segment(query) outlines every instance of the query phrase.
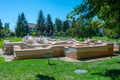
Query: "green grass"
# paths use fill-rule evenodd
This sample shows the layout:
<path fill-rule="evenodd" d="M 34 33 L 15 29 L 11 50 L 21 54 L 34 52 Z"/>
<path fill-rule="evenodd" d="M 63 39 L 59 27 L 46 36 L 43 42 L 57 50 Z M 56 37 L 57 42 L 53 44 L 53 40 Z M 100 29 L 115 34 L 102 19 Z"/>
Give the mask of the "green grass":
<path fill-rule="evenodd" d="M 19 37 L 20 38 L 16 37 L 12 37 L 10 38 L 2 38 L 0 41 L 0 48 L 2 48 L 3 42 L 5 40 L 9 40 L 14 42 L 21 41 L 23 39 Z"/>
<path fill-rule="evenodd" d="M 120 39 L 110 39 L 106 37 L 94 37 L 91 39 L 100 40 L 111 42 L 116 42 L 120 44 Z"/>
<path fill-rule="evenodd" d="M 0 57 L 0 63 L 3 62 L 5 62 L 5 58 L 4 57 Z"/>
<path fill-rule="evenodd" d="M 67 62 L 59 60 L 51 60 L 49 61 L 53 64 L 48 66 L 47 59 L 39 59 L 23 60 L 8 62 L 4 63 L 0 63 L 0 80 L 120 80 L 120 58 L 119 56 L 115 58 L 111 58 L 104 60 L 97 61 L 91 62 Z M 73 71 L 77 69 L 84 69 L 88 70 L 88 73 L 82 74 L 77 74 Z"/>
<path fill-rule="evenodd" d="M 120 39 L 110 39 L 106 37 L 92 37 L 92 39 L 105 41 L 112 42 L 116 42 L 120 44 Z M 67 37 L 53 37 L 53 39 L 58 40 L 67 40 L 69 38 Z M 77 37 L 73 38 L 78 41 L 82 41 L 82 39 L 80 38 L 75 38 Z"/>

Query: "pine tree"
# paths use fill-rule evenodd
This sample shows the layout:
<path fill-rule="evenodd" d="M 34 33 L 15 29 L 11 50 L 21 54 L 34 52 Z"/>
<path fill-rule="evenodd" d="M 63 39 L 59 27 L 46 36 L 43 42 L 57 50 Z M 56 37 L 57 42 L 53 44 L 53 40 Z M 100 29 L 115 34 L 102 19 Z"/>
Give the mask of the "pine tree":
<path fill-rule="evenodd" d="M 24 13 L 21 13 L 21 23 L 23 31 L 22 36 L 24 36 L 28 34 L 29 33 L 29 29 L 27 21 L 25 17 Z"/>
<path fill-rule="evenodd" d="M 18 15 L 17 25 L 15 30 L 16 34 L 18 37 L 22 37 L 28 34 L 29 33 L 29 29 L 27 21 L 25 17 L 24 13 L 21 13 L 21 15 Z"/>
<path fill-rule="evenodd" d="M 3 30 L 3 25 L 1 21 L 1 18 L 0 21 L 0 40 L 3 34 L 2 32 Z"/>
<path fill-rule="evenodd" d="M 38 15 L 37 26 L 37 35 L 44 35 L 44 32 L 46 28 L 45 27 L 45 20 L 42 10 L 40 10 Z"/>
<path fill-rule="evenodd" d="M 3 29 L 3 25 L 1 21 L 1 18 L 0 20 L 0 29 Z"/>
<path fill-rule="evenodd" d="M 53 23 L 51 19 L 51 15 L 49 14 L 47 15 L 46 26 L 46 30 L 47 34 L 51 34 L 52 35 L 54 31 L 53 27 Z"/>
<path fill-rule="evenodd" d="M 67 29 L 70 28 L 68 20 L 67 20 L 63 22 L 63 30 L 62 28 L 63 32 L 66 32 Z"/>
<path fill-rule="evenodd" d="M 21 28 L 21 20 L 20 16 L 21 18 L 20 13 L 18 16 L 17 25 L 15 29 L 16 36 L 19 37 L 21 36 L 22 29 Z"/>
<path fill-rule="evenodd" d="M 57 32 L 61 32 L 62 28 L 62 21 L 60 19 L 56 18 L 55 21 L 55 25 L 57 29 Z"/>

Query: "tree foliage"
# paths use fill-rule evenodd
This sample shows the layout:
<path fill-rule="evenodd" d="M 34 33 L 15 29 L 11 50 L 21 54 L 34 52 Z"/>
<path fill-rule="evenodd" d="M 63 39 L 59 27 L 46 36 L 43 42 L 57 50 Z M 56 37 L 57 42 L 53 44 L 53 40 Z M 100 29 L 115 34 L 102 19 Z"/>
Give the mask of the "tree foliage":
<path fill-rule="evenodd" d="M 62 21 L 60 19 L 56 18 L 55 20 L 55 24 L 56 30 L 57 32 L 61 32 L 62 28 Z"/>
<path fill-rule="evenodd" d="M 3 25 L 1 19 L 0 20 L 0 39 L 3 35 Z"/>
<path fill-rule="evenodd" d="M 5 23 L 4 26 L 4 30 L 5 36 L 10 35 L 9 23 Z"/>
<path fill-rule="evenodd" d="M 40 10 L 38 15 L 37 24 L 37 35 L 44 35 L 44 32 L 46 28 L 45 27 L 45 20 L 42 10 Z"/>
<path fill-rule="evenodd" d="M 46 26 L 46 30 L 47 34 L 51 34 L 52 35 L 54 31 L 52 19 L 51 21 L 51 15 L 49 14 L 47 15 Z"/>
<path fill-rule="evenodd" d="M 62 28 L 63 32 L 67 32 L 65 31 L 70 28 L 69 21 L 67 20 L 63 22 L 63 27 Z"/>
<path fill-rule="evenodd" d="M 28 34 L 29 33 L 29 29 L 27 21 L 25 17 L 24 13 L 21 13 L 21 15 L 19 14 L 18 16 L 17 25 L 15 29 L 16 35 L 16 36 L 21 37 L 22 37 Z"/>
<path fill-rule="evenodd" d="M 0 29 L 3 29 L 3 25 L 1 19 L 0 20 Z"/>
<path fill-rule="evenodd" d="M 120 34 L 119 31 L 116 30 L 118 29 L 120 30 L 119 26 L 120 20 L 120 5 L 119 7 L 120 1 L 118 0 L 82 0 L 82 3 L 74 8 L 74 10 L 67 15 L 68 18 L 72 18 L 73 20 L 77 15 L 77 17 L 81 17 L 85 19 L 94 19 L 95 15 L 96 16 L 101 20 L 105 22 L 105 31 L 110 32 L 111 34 L 112 30 L 114 32 L 113 35 L 115 35 L 111 38 L 116 38 L 117 36 L 118 35 L 119 35 L 118 37 L 120 37 L 120 36 L 119 34 Z M 114 24 L 114 26 L 110 25 L 108 24 Z M 106 36 L 108 36 L 107 34 Z"/>

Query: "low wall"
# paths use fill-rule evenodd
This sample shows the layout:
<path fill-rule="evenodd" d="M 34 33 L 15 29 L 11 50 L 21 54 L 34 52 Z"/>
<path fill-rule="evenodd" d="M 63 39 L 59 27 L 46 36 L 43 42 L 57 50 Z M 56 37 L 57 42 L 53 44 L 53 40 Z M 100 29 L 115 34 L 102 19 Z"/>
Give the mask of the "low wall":
<path fill-rule="evenodd" d="M 70 47 L 68 51 L 65 52 L 65 55 L 68 57 L 70 57 L 74 59 L 82 59 L 93 58 L 98 57 L 109 56 L 113 55 L 113 44 L 111 43 L 108 44 L 99 46 L 91 46 L 77 47 Z"/>
<path fill-rule="evenodd" d="M 14 59 L 27 59 L 40 58 L 45 58 L 46 53 L 52 53 L 52 56 L 55 57 L 59 57 L 64 55 L 63 50 L 64 47 L 62 46 L 52 46 L 54 47 L 50 46 L 46 48 L 39 48 L 25 49 L 17 49 L 15 45 L 14 47 Z"/>
<path fill-rule="evenodd" d="M 4 42 L 2 47 L 3 51 L 3 55 L 8 55 L 13 54 L 13 46 L 16 45 L 25 46 L 25 43 L 23 42 L 12 42 L 6 41 L 8 42 Z"/>
<path fill-rule="evenodd" d="M 13 47 L 14 45 L 18 45 L 21 46 L 22 49 L 30 49 L 36 47 L 46 47 L 50 45 L 46 44 L 27 44 L 24 42 L 15 42 L 5 41 L 3 44 L 2 49 L 3 47 L 3 53 L 4 55 L 8 55 L 13 54 L 14 50 L 13 52 Z"/>

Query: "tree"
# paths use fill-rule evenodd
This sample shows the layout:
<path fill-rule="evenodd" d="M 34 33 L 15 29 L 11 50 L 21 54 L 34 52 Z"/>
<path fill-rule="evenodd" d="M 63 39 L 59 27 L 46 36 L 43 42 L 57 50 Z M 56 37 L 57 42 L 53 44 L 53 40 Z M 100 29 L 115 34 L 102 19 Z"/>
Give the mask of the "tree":
<path fill-rule="evenodd" d="M 18 15 L 17 25 L 15 30 L 16 34 L 18 37 L 22 37 L 28 34 L 29 33 L 29 29 L 27 21 L 25 17 L 24 13 L 21 13 L 21 15 Z"/>
<path fill-rule="evenodd" d="M 68 29 L 66 32 L 67 35 L 72 37 L 76 37 L 80 38 L 81 36 L 82 40 L 83 41 L 86 35 L 86 30 L 83 20 L 80 18 L 76 19 L 78 20 L 73 20 L 72 24 L 72 28 Z"/>
<path fill-rule="evenodd" d="M 57 33 L 61 33 L 62 27 L 62 21 L 60 19 L 56 18 L 55 21 L 55 25 L 57 29 Z"/>
<path fill-rule="evenodd" d="M 46 28 L 45 27 L 45 20 L 42 10 L 40 10 L 38 15 L 37 24 L 37 35 L 45 35 L 43 34 Z"/>
<path fill-rule="evenodd" d="M 3 34 L 3 25 L 1 21 L 1 18 L 0 21 L 0 40 L 2 38 Z"/>
<path fill-rule="evenodd" d="M 16 36 L 20 37 L 21 35 L 22 30 L 21 23 L 21 17 L 19 13 L 17 21 L 17 25 L 15 29 Z"/>
<path fill-rule="evenodd" d="M 92 28 L 94 36 L 95 35 L 96 36 L 100 35 L 98 36 L 103 36 L 103 31 L 102 33 L 103 27 L 103 23 L 99 20 L 95 20 L 95 19 L 91 21 Z M 99 34 L 98 35 L 98 33 L 99 33 Z"/>
<path fill-rule="evenodd" d="M 81 18 L 77 18 L 79 19 L 76 21 L 76 35 L 77 37 L 81 37 L 82 39 L 83 42 L 86 32 L 85 31 L 85 28 L 83 20 Z"/>
<path fill-rule="evenodd" d="M 109 37 L 109 39 L 111 34 L 114 35 L 113 38 L 119 38 L 120 32 L 119 33 L 120 27 L 119 29 L 120 23 L 119 25 L 120 21 L 120 17 L 119 19 L 120 15 L 120 6 L 119 8 L 120 1 L 118 0 L 102 0 L 104 1 L 100 0 L 82 0 L 82 3 L 74 8 L 75 9 L 66 16 L 69 18 L 75 18 L 76 16 L 85 18 L 86 19 L 92 19 L 96 16 L 100 19 L 105 22 L 105 31 L 110 32 Z M 113 25 L 114 23 L 114 26 L 108 25 L 111 24 Z M 113 32 L 115 33 L 110 33 Z"/>
<path fill-rule="evenodd" d="M 52 19 L 51 21 L 51 15 L 49 14 L 47 15 L 46 26 L 46 30 L 47 34 L 51 34 L 52 35 L 54 31 Z"/>
<path fill-rule="evenodd" d="M 22 33 L 23 32 L 22 36 L 24 36 L 28 34 L 29 34 L 29 30 L 28 23 L 25 16 L 23 12 L 21 14 L 21 24 L 23 29 Z"/>
<path fill-rule="evenodd" d="M 62 27 L 63 32 L 67 32 L 65 31 L 70 28 L 69 23 L 69 21 L 67 20 L 63 22 L 63 29 Z"/>
<path fill-rule="evenodd" d="M 10 36 L 10 34 L 9 23 L 5 23 L 4 26 L 4 32 L 5 36 Z"/>

